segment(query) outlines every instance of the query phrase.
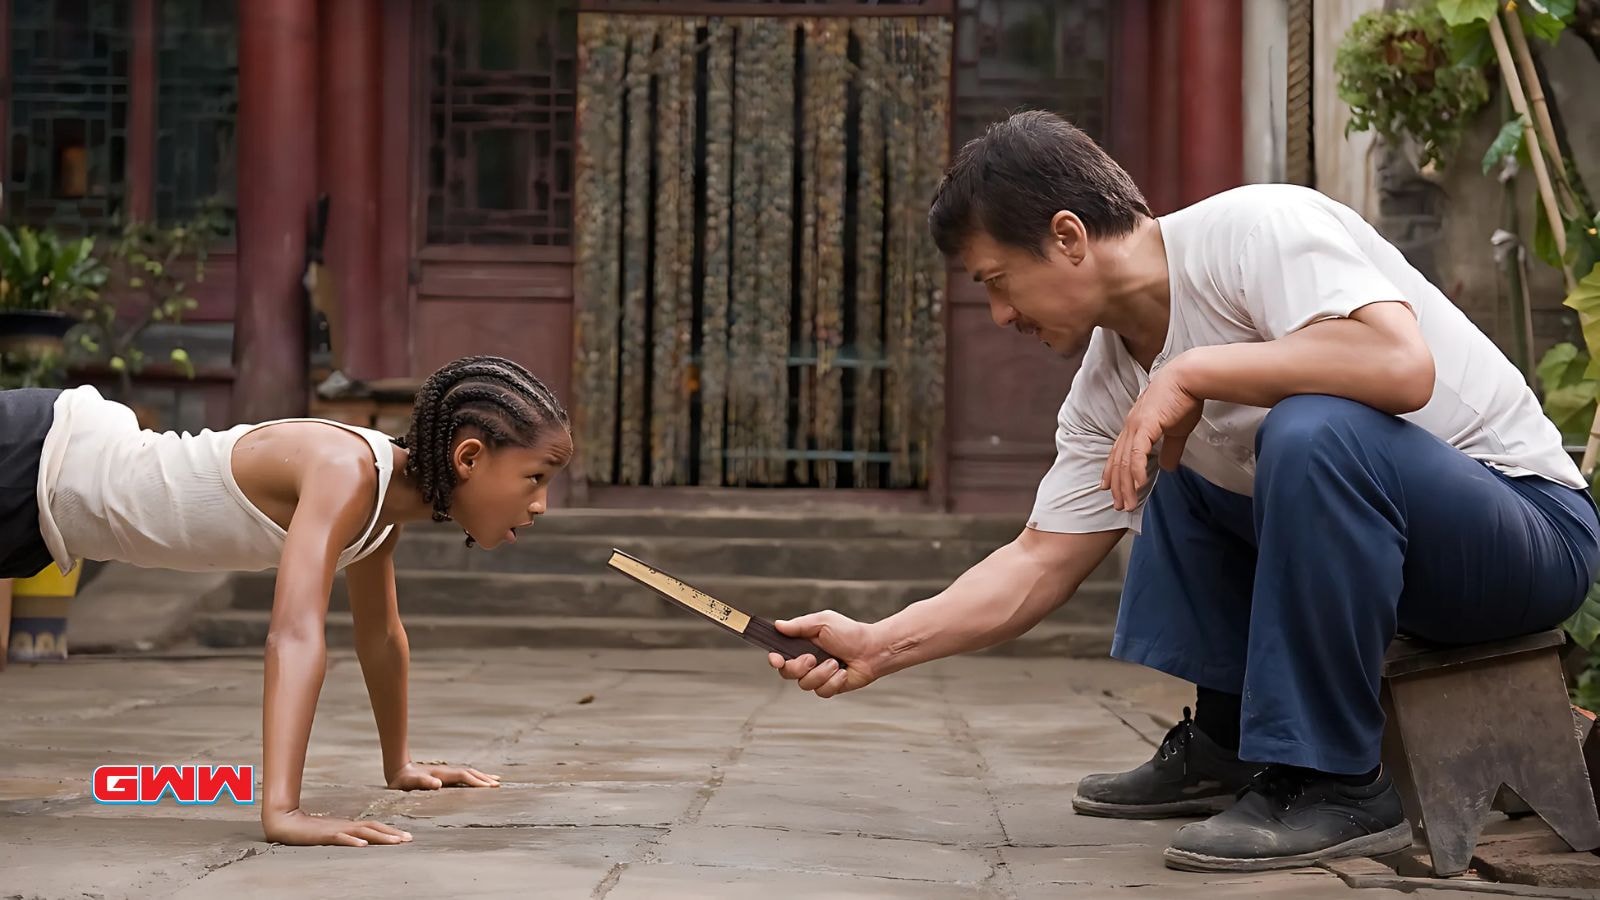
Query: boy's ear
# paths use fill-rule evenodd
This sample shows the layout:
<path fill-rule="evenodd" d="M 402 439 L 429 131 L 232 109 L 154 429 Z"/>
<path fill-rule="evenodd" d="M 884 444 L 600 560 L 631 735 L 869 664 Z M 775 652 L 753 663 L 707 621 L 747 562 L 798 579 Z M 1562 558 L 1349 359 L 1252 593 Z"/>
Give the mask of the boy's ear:
<path fill-rule="evenodd" d="M 468 437 L 459 442 L 452 452 L 452 463 L 458 481 L 466 480 L 475 466 L 482 461 L 486 448 L 482 441 L 475 437 Z"/>

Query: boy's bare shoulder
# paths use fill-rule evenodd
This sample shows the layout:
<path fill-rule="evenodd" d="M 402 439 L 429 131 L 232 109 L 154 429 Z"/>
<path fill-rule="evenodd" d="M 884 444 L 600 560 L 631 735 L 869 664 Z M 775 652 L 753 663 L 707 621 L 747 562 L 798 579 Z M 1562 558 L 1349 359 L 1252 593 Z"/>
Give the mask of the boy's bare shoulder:
<path fill-rule="evenodd" d="M 289 421 L 263 426 L 244 436 L 235 451 L 235 469 L 239 467 L 242 458 L 254 458 L 257 465 L 275 469 L 295 483 L 342 496 L 358 491 L 365 497 L 376 485 L 378 480 L 372 448 L 362 436 L 335 425 L 313 421 Z"/>

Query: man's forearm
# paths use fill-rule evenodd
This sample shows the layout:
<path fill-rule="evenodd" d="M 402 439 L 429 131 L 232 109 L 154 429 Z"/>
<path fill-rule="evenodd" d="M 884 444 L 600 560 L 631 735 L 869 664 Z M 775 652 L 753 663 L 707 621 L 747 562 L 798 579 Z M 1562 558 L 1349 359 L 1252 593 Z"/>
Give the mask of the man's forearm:
<path fill-rule="evenodd" d="M 1050 535 L 1027 534 L 1002 547 L 962 575 L 939 595 L 916 603 L 870 627 L 879 632 L 880 658 L 874 662 L 874 670 L 879 676 L 931 660 L 993 646 L 1025 633 L 1068 599 L 1082 581 L 1108 554 L 1122 532 L 1082 535 Z M 1070 541 L 1075 552 L 1064 555 L 1050 550 L 1051 541 Z"/>
<path fill-rule="evenodd" d="M 356 649 L 379 733 L 385 779 L 392 779 L 410 760 L 408 741 L 408 685 L 409 653 L 408 642 L 403 629 L 395 627 L 382 634 L 358 638 Z"/>
<path fill-rule="evenodd" d="M 1366 308 L 1391 307 L 1373 318 L 1381 321 L 1378 326 L 1353 318 L 1318 322 L 1275 341 L 1197 347 L 1174 358 L 1171 365 L 1180 385 L 1196 398 L 1270 408 L 1290 395 L 1321 394 L 1344 397 L 1392 414 L 1403 414 L 1423 407 L 1431 395 L 1434 379 L 1432 359 L 1420 337 L 1389 326 L 1397 315 L 1410 317 L 1410 312 L 1398 304 L 1385 303 Z"/>

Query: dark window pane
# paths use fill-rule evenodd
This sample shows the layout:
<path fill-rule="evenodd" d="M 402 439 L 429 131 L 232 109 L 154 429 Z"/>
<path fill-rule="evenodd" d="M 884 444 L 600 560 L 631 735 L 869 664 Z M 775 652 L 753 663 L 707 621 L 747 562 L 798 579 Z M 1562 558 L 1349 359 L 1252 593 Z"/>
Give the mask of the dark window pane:
<path fill-rule="evenodd" d="M 526 0 L 433 0 L 430 72 L 430 146 L 428 152 L 428 241 L 434 243 L 487 243 L 567 246 L 571 243 L 572 219 L 570 207 L 558 204 L 554 184 L 571 184 L 570 148 L 576 111 L 575 92 L 550 90 L 551 84 L 574 81 L 577 36 L 575 0 L 533 3 Z"/>
<path fill-rule="evenodd" d="M 126 0 L 15 0 L 10 5 L 12 94 L 9 124 L 13 154 L 10 170 L 6 175 L 5 217 L 15 222 L 80 231 L 109 229 L 125 195 L 124 155 L 129 84 L 127 66 L 129 41 Z"/>
<path fill-rule="evenodd" d="M 159 38 L 158 146 L 161 152 L 155 188 L 156 214 L 163 222 L 189 218 L 210 202 L 218 205 L 231 229 L 235 207 L 234 144 L 237 104 L 237 51 L 236 0 L 161 0 Z"/>
<path fill-rule="evenodd" d="M 530 157 L 526 131 L 496 129 L 478 132 L 475 139 L 477 180 L 476 187 L 476 205 L 481 209 L 516 210 L 526 206 L 525 190 L 527 166 Z"/>
<path fill-rule="evenodd" d="M 1018 109 L 1043 109 L 1057 112 L 1099 140 L 1105 140 L 1107 93 L 1106 66 L 1110 53 L 1113 6 L 1108 0 L 1079 0 L 1070 4 L 1039 0 L 959 0 L 955 57 L 956 139 L 958 144 L 981 134 L 986 126 Z"/>

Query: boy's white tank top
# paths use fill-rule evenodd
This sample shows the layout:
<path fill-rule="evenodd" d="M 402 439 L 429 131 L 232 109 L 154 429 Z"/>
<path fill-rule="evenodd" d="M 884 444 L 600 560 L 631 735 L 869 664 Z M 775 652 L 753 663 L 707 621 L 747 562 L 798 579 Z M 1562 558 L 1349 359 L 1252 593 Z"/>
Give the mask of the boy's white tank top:
<path fill-rule="evenodd" d="M 76 559 L 115 560 L 142 567 L 192 571 L 260 571 L 278 566 L 286 532 L 246 498 L 233 476 L 232 451 L 242 436 L 271 422 L 195 434 L 141 430 L 131 408 L 105 399 L 91 386 L 63 391 L 54 404 L 54 419 L 43 445 L 37 491 L 42 536 L 61 572 L 68 572 Z M 390 438 L 380 432 L 319 419 L 297 419 L 333 425 L 365 438 L 372 450 L 379 480 L 374 511 L 361 536 L 340 555 L 339 569 L 369 555 L 387 538 L 393 526 L 373 532 L 392 476 L 393 460 Z"/>

